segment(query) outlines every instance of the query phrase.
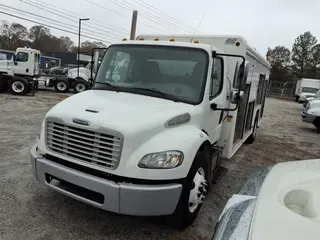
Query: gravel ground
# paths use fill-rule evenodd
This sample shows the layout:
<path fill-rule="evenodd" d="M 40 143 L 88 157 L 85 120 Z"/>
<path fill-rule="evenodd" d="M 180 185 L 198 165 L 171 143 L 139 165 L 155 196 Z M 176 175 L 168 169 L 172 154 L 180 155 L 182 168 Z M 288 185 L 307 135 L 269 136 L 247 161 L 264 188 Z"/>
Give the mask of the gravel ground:
<path fill-rule="evenodd" d="M 0 218 L 0 239 L 8 240 L 15 239 L 53 239 L 57 240 L 74 239 L 149 239 L 166 239 L 170 240 L 191 239 L 210 239 L 213 233 L 214 225 L 228 198 L 239 190 L 249 174 L 257 169 L 271 165 L 278 162 L 319 158 L 320 154 L 320 145 L 319 136 L 312 125 L 301 122 L 300 117 L 301 104 L 275 99 L 267 99 L 265 117 L 256 141 L 253 145 L 244 145 L 232 159 L 224 162 L 229 171 L 219 184 L 213 186 L 207 198 L 195 223 L 185 231 L 177 231 L 164 224 L 162 219 L 121 216 L 100 210 L 64 196 L 39 185 L 32 176 L 29 158 L 29 149 L 34 143 L 38 128 L 45 114 L 50 108 L 63 99 L 66 95 L 41 91 L 34 97 L 20 97 L 4 94 L 0 95 Z"/>

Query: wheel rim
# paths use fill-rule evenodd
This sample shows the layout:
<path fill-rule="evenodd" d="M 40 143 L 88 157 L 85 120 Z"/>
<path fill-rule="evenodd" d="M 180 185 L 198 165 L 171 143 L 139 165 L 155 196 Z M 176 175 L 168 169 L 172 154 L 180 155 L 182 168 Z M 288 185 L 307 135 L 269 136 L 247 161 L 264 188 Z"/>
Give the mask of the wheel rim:
<path fill-rule="evenodd" d="M 78 92 L 83 92 L 85 89 L 85 85 L 82 83 L 78 83 L 76 86 L 77 93 Z"/>
<path fill-rule="evenodd" d="M 65 91 L 67 89 L 67 85 L 63 82 L 59 82 L 57 85 L 57 88 L 61 91 Z"/>
<path fill-rule="evenodd" d="M 23 83 L 19 81 L 15 81 L 12 85 L 12 87 L 13 91 L 19 93 L 23 92 L 25 88 Z"/>
<path fill-rule="evenodd" d="M 205 197 L 207 183 L 205 179 L 205 172 L 203 168 L 201 168 L 203 167 L 199 168 L 194 176 L 193 183 L 192 182 L 193 187 L 191 191 L 190 190 L 189 201 L 189 210 L 191 213 L 195 212 L 198 207 L 203 201 Z"/>

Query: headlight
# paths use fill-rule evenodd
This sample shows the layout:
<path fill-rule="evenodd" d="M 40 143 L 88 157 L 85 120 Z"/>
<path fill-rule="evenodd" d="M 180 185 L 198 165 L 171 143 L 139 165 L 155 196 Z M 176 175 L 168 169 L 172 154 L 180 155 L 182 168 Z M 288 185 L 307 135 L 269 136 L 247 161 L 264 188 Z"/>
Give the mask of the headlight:
<path fill-rule="evenodd" d="M 173 150 L 172 151 L 168 151 L 156 153 L 153 153 L 145 155 L 140 161 L 138 165 L 140 168 L 159 169 L 169 169 L 177 167 L 181 165 L 183 161 L 183 153 L 179 151 Z"/>

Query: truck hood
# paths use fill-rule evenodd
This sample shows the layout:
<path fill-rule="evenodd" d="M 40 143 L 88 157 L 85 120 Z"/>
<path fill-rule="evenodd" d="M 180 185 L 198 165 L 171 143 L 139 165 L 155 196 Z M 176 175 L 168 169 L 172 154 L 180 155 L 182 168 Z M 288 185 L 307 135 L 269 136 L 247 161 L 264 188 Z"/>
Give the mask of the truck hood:
<path fill-rule="evenodd" d="M 193 105 L 183 103 L 179 103 L 164 99 L 129 93 L 100 90 L 90 90 L 70 97 L 59 103 L 48 112 L 46 117 L 57 117 L 64 120 L 68 124 L 73 124 L 73 119 L 75 118 L 91 122 L 89 128 L 94 130 L 102 127 L 114 130 L 122 133 L 123 134 L 137 134 L 140 130 L 141 132 L 163 128 L 166 121 L 174 117 L 184 113 L 191 113 L 195 109 Z"/>

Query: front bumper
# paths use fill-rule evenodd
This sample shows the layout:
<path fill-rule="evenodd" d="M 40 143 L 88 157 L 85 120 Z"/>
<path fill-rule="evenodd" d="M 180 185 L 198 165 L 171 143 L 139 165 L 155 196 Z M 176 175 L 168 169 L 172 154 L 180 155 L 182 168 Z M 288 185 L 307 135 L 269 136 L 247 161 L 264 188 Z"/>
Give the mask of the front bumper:
<path fill-rule="evenodd" d="M 169 215 L 174 213 L 180 197 L 183 185 L 174 183 L 170 184 L 148 185 L 143 185 L 121 182 L 115 182 L 84 173 L 48 160 L 39 154 L 36 149 L 36 145 L 34 145 L 31 150 L 31 160 L 32 170 L 35 177 L 40 183 L 53 189 L 63 194 L 80 201 L 105 210 L 116 213 L 128 215 L 143 216 L 154 216 Z M 69 191 L 59 185 L 53 183 L 52 178 L 62 180 L 68 183 L 70 183 L 85 190 L 89 190 L 98 194 L 103 197 L 101 202 L 94 201 L 90 198 L 85 197 L 80 194 L 77 194 L 73 191 Z"/>
<path fill-rule="evenodd" d="M 308 123 L 313 123 L 316 117 L 316 116 L 308 114 L 304 112 L 302 112 L 301 115 L 301 120 Z"/>

